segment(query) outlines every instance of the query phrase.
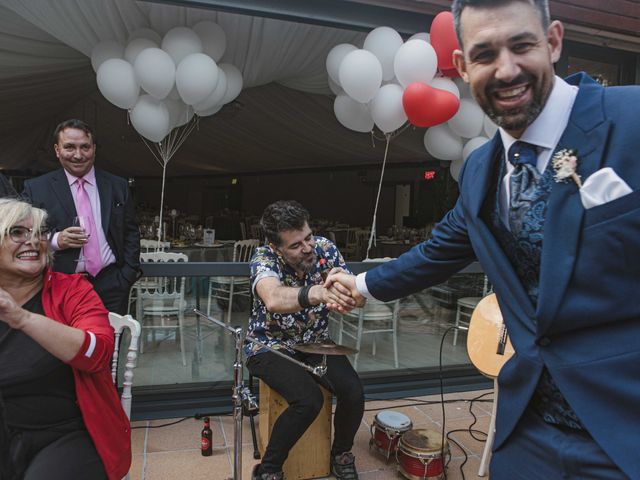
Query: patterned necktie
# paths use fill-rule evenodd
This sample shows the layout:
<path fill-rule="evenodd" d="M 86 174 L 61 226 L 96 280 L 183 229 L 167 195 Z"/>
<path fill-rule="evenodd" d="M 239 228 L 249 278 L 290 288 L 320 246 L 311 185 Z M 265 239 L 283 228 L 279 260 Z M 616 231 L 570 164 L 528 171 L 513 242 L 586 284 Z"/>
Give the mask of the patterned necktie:
<path fill-rule="evenodd" d="M 522 141 L 516 141 L 510 148 L 508 154 L 508 160 L 515 167 L 510 177 L 510 191 L 509 224 L 510 229 L 513 234 L 518 237 L 523 228 L 523 220 L 532 203 L 535 199 L 536 187 L 541 176 L 536 167 L 537 161 L 537 152 L 535 146 Z"/>
<path fill-rule="evenodd" d="M 77 210 L 78 216 L 84 217 L 87 223 L 86 230 L 89 235 L 87 243 L 83 246 L 83 254 L 86 272 L 95 277 L 100 271 L 102 267 L 100 249 L 96 229 L 95 220 L 93 215 L 91 203 L 85 187 L 86 181 L 82 178 L 77 179 Z"/>

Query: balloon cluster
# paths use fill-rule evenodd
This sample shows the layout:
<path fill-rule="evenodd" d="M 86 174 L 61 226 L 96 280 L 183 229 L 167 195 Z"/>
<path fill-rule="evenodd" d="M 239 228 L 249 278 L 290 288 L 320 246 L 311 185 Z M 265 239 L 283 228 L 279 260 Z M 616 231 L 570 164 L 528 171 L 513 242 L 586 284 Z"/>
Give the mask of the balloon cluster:
<path fill-rule="evenodd" d="M 132 125 L 140 135 L 153 142 L 160 142 L 175 128 L 187 124 L 196 114 L 201 117 L 215 114 L 225 104 L 234 100 L 242 90 L 243 80 L 241 72 L 232 64 L 219 62 L 226 48 L 226 34 L 219 25 L 210 21 L 201 21 L 191 28 L 175 26 L 162 37 L 152 29 L 144 28 L 135 31 L 130 35 L 126 47 L 114 40 L 102 41 L 94 47 L 91 54 L 91 63 L 96 72 L 98 88 L 104 97 L 118 107 L 129 110 Z"/>
<path fill-rule="evenodd" d="M 484 113 L 470 95 L 464 83 L 455 78 L 458 74 L 453 62 L 453 51 L 459 48 L 451 12 L 442 12 L 435 17 L 432 23 L 430 33 L 416 33 L 405 42 L 395 30 L 385 26 L 374 29 L 366 36 L 362 50 L 351 44 L 338 44 L 330 51 L 326 60 L 330 88 L 335 95 L 334 112 L 339 122 L 345 127 L 358 132 L 371 132 L 376 125 L 385 135 L 393 132 L 408 122 L 417 127 L 432 127 L 425 134 L 424 141 L 427 151 L 437 159 L 452 161 L 451 174 L 456 180 L 463 162 L 471 151 L 487 141 L 488 137 L 480 136 L 485 124 L 487 135 L 492 136 L 497 127 L 484 118 Z"/>

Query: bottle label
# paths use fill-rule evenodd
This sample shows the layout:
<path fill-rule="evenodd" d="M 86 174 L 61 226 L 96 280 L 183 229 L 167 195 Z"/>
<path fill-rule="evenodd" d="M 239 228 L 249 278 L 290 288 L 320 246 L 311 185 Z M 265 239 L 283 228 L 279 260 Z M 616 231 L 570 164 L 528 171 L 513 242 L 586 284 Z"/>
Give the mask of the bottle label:
<path fill-rule="evenodd" d="M 210 442 L 208 438 L 204 437 L 201 437 L 201 449 L 204 451 L 208 450 L 210 446 Z"/>

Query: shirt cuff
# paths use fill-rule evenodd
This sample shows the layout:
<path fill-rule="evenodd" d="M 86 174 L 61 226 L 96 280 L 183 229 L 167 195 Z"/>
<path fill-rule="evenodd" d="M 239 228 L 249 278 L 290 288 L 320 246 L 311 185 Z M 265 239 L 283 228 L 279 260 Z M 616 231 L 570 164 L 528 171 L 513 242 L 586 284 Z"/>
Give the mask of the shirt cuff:
<path fill-rule="evenodd" d="M 366 283 L 366 272 L 362 272 L 356 276 L 356 287 L 359 293 L 364 297 L 371 300 L 375 300 L 375 297 L 372 296 L 368 290 Z"/>
<path fill-rule="evenodd" d="M 53 251 L 59 251 L 60 249 L 59 245 L 58 244 L 58 237 L 60 233 L 61 232 L 58 232 L 54 233 L 50 241 L 50 245 Z"/>

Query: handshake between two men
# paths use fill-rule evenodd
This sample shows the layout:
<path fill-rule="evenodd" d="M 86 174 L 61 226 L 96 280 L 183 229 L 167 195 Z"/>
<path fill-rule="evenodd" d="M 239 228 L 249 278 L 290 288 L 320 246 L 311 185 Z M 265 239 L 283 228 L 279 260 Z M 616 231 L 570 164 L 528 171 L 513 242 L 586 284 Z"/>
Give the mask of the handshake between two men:
<path fill-rule="evenodd" d="M 340 313 L 349 312 L 355 308 L 364 306 L 366 299 L 358 290 L 356 284 L 356 276 L 346 272 L 341 268 L 334 268 L 330 271 L 322 287 L 323 301 L 329 310 L 336 311 Z"/>

